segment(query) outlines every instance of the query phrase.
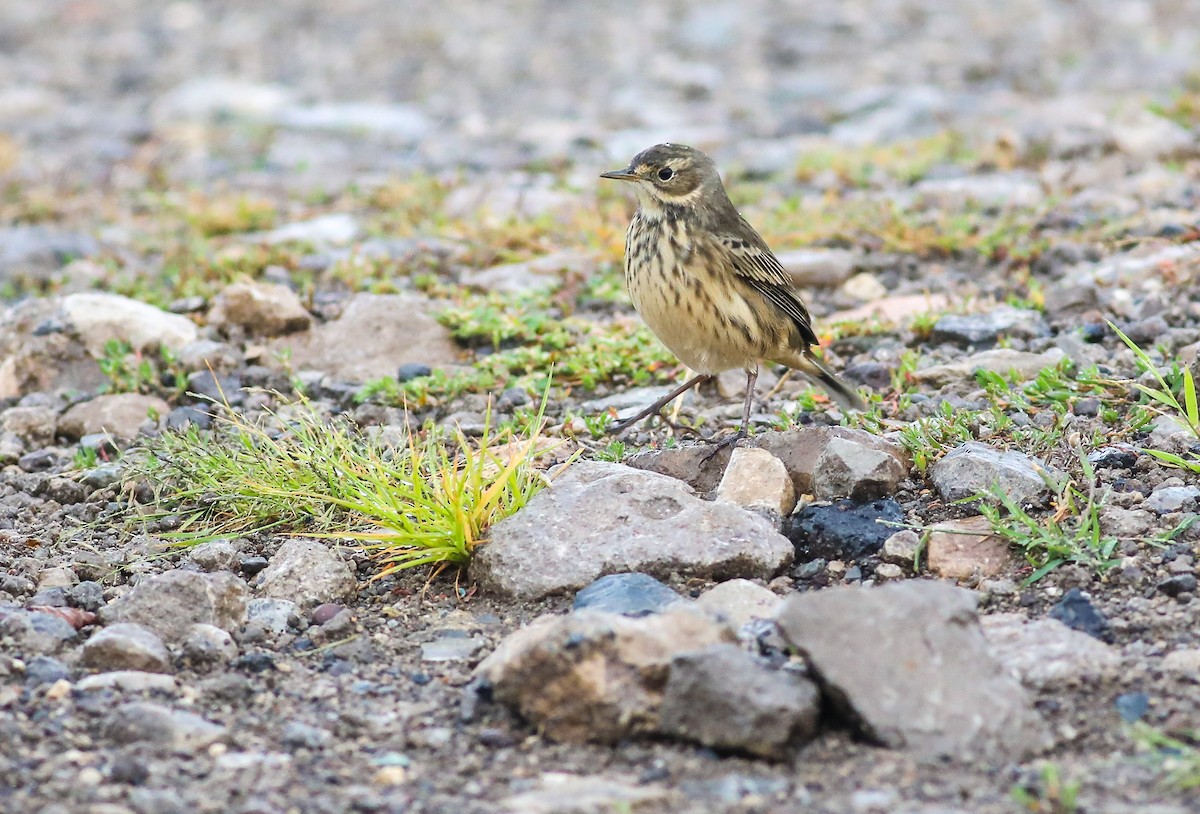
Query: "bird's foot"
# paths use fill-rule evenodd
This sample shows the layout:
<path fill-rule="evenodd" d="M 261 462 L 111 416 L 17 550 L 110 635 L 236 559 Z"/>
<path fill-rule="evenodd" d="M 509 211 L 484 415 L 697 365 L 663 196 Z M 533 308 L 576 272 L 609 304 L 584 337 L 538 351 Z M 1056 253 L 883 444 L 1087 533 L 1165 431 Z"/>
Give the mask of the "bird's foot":
<path fill-rule="evenodd" d="M 746 428 L 742 428 L 731 435 L 726 436 L 718 440 L 711 440 L 707 441 L 712 445 L 710 450 L 701 460 L 701 465 L 705 464 L 724 449 L 736 447 L 749 436 Z"/>
<path fill-rule="evenodd" d="M 700 432 L 692 427 L 673 421 L 663 411 L 649 415 L 638 415 L 609 425 L 605 431 L 608 435 L 618 435 L 624 432 L 638 422 L 656 417 L 666 426 L 677 432 L 687 433 L 698 436 Z"/>

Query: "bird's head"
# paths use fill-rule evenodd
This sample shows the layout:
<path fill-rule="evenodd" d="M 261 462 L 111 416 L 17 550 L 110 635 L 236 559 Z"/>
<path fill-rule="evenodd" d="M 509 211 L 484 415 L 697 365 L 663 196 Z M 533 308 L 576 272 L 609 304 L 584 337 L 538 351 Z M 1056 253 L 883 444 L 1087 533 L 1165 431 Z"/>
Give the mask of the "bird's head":
<path fill-rule="evenodd" d="M 653 146 L 637 154 L 626 168 L 604 173 L 599 177 L 633 182 L 644 207 L 683 206 L 693 204 L 700 198 L 724 190 L 715 164 L 706 154 L 690 146 L 665 143 Z"/>

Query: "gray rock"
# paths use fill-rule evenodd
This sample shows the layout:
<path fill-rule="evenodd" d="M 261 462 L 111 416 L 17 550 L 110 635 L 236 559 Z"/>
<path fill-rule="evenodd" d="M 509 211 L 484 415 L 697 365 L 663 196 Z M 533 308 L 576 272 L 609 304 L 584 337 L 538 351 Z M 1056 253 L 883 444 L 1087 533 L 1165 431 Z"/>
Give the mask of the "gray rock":
<path fill-rule="evenodd" d="M 266 232 L 246 235 L 246 239 L 274 245 L 292 242 L 310 244 L 318 248 L 334 245 L 345 245 L 356 239 L 361 233 L 362 227 L 353 216 L 347 213 L 334 213 L 316 217 L 308 220 L 289 223 Z"/>
<path fill-rule="evenodd" d="M 735 630 L 739 630 L 756 620 L 773 618 L 783 600 L 767 588 L 745 579 L 733 579 L 718 584 L 701 594 L 695 601 L 698 606 L 726 622 Z"/>
<path fill-rule="evenodd" d="M 4 650 L 27 658 L 37 655 L 53 655 L 62 651 L 65 646 L 75 640 L 77 634 L 74 627 L 58 615 L 36 611 L 17 610 L 7 613 L 0 613 L 0 643 L 4 643 Z"/>
<path fill-rule="evenodd" d="M 56 410 L 47 406 L 14 406 L 0 413 L 0 431 L 11 433 L 39 448 L 50 445 L 56 436 L 58 415 Z"/>
<path fill-rule="evenodd" d="M 1143 504 L 1145 508 L 1160 515 L 1187 510 L 1195 507 L 1197 501 L 1200 497 L 1200 488 L 1193 486 L 1167 486 L 1155 489 L 1147 498 Z"/>
<path fill-rule="evenodd" d="M 184 570 L 172 570 L 142 581 L 133 590 L 102 608 L 100 614 L 102 622 L 107 625 L 119 622 L 135 622 L 152 629 L 168 643 L 183 641 L 194 623 L 212 624 L 225 630 L 236 630 L 245 619 L 248 591 L 244 581 L 230 573 L 203 574 Z"/>
<path fill-rule="evenodd" d="M 126 342 L 136 351 L 153 351 L 159 347 L 166 347 L 176 352 L 197 339 L 198 333 L 196 325 L 185 317 L 167 312 L 153 306 L 115 294 L 87 292 L 68 295 L 61 301 L 61 309 L 69 324 L 80 337 L 89 353 L 98 358 L 103 355 L 105 343 L 114 339 Z"/>
<path fill-rule="evenodd" d="M 325 729 L 309 725 L 299 721 L 290 721 L 284 726 L 281 736 L 281 743 L 290 748 L 320 749 L 333 739 L 332 733 Z"/>
<path fill-rule="evenodd" d="M 714 455 L 712 449 L 702 445 L 689 445 L 675 448 L 642 450 L 622 462 L 631 467 L 672 477 L 687 483 L 700 494 L 707 494 L 716 489 L 731 457 L 731 449 L 720 449 Z"/>
<path fill-rule="evenodd" d="M 227 286 L 218 294 L 208 315 L 208 324 L 225 329 L 236 327 L 256 336 L 276 336 L 306 329 L 311 325 L 312 318 L 295 293 L 288 286 L 252 281 L 240 281 Z"/>
<path fill-rule="evenodd" d="M 933 328 L 932 341 L 946 341 L 969 346 L 992 345 L 1002 337 L 1011 336 L 1027 339 L 1047 335 L 1050 329 L 1041 314 L 1037 311 L 1014 308 L 1010 306 L 1001 306 L 987 313 L 962 315 L 948 314 L 938 319 Z"/>
<path fill-rule="evenodd" d="M 1042 463 L 1018 451 L 1001 451 L 979 442 L 972 441 L 957 447 L 932 466 L 929 474 L 933 484 L 944 501 L 950 502 L 968 498 L 996 486 L 1020 504 L 1041 503 L 1050 495 L 1050 488 L 1043 477 L 1058 478 L 1061 474 Z"/>
<path fill-rule="evenodd" d="M 793 515 L 789 535 L 800 561 L 810 561 L 817 558 L 829 560 L 861 560 L 878 552 L 887 538 L 894 532 L 895 525 L 904 521 L 903 511 L 897 502 L 889 498 L 865 503 L 844 499 L 828 503 L 814 503 L 806 505 Z"/>
<path fill-rule="evenodd" d="M 226 733 L 225 727 L 211 722 L 196 714 L 149 702 L 134 702 L 120 705 L 106 716 L 102 725 L 102 735 L 117 746 L 142 743 L 160 747 L 182 754 L 194 754 L 223 739 Z"/>
<path fill-rule="evenodd" d="M 776 256 L 796 287 L 835 287 L 844 283 L 852 274 L 860 256 L 856 252 L 842 249 L 801 249 L 778 252 Z"/>
<path fill-rule="evenodd" d="M 49 281 L 71 260 L 96 254 L 100 251 L 100 244 L 89 235 L 63 231 L 39 225 L 5 227 L 0 229 L 0 278 L 10 280 L 25 277 L 36 280 Z"/>
<path fill-rule="evenodd" d="M 589 461 L 576 463 L 517 513 L 492 527 L 490 542 L 477 553 L 470 571 L 483 588 L 509 597 L 530 599 L 575 590 L 606 574 L 637 570 L 664 579 L 672 574 L 717 579 L 737 577 L 771 577 L 792 561 L 792 545 L 765 520 L 728 504 L 710 503 L 698 499 L 686 484 L 668 477 L 615 464 Z"/>
<path fill-rule="evenodd" d="M 318 370 L 343 381 L 360 382 L 393 375 L 398 365 L 418 362 L 437 368 L 457 363 L 459 351 L 446 329 L 434 318 L 434 304 L 420 296 L 357 294 L 348 304 L 339 318 L 306 332 L 278 339 L 272 344 L 276 350 L 291 349 L 291 363 L 295 369 Z"/>
<path fill-rule="evenodd" d="M 867 737 L 886 746 L 908 748 L 920 759 L 1020 760 L 1049 746 L 1049 732 L 1020 684 L 992 658 L 975 614 L 974 594 L 937 582 L 908 580 L 875 588 L 841 587 L 793 596 L 786 601 L 778 617 L 779 629 L 786 640 L 804 654 L 823 688 L 826 698 L 858 725 Z"/>
<path fill-rule="evenodd" d="M 205 572 L 236 571 L 239 566 L 241 555 L 237 546 L 229 540 L 219 539 L 200 543 L 190 550 L 186 561 L 198 570 Z"/>
<path fill-rule="evenodd" d="M 195 624 L 190 627 L 182 643 L 182 654 L 189 664 L 195 667 L 209 668 L 231 662 L 238 655 L 238 648 L 229 632 L 210 624 Z"/>
<path fill-rule="evenodd" d="M 633 735 L 657 732 L 665 677 L 674 655 L 734 639 L 730 629 L 703 613 L 681 603 L 638 619 L 586 609 L 563 616 L 546 614 L 508 636 L 475 670 L 475 675 L 490 683 L 495 697 L 538 726 L 547 737 L 559 741 L 612 743 Z"/>
<path fill-rule="evenodd" d="M 558 252 L 553 254 L 518 263 L 505 264 L 484 269 L 464 272 L 460 280 L 461 284 L 475 289 L 505 293 L 520 293 L 559 287 L 566 275 L 588 278 L 593 277 L 600 263 L 595 255 L 578 252 Z"/>
<path fill-rule="evenodd" d="M 133 623 L 116 623 L 98 631 L 83 645 L 81 661 L 83 666 L 102 671 L 129 670 L 163 673 L 171 672 L 170 655 L 161 638 L 152 630 L 142 625 Z"/>
<path fill-rule="evenodd" d="M 66 411 L 59 420 L 58 429 L 62 436 L 73 441 L 94 433 L 102 433 L 120 440 L 130 440 L 136 438 L 142 426 L 152 421 L 152 416 L 159 417 L 166 416 L 170 410 L 169 405 L 158 397 L 133 393 L 99 395 L 88 401 L 76 404 Z"/>
<path fill-rule="evenodd" d="M 63 566 L 54 566 L 40 570 L 37 579 L 37 591 L 41 591 L 56 588 L 70 588 L 79 582 L 78 576 L 73 569 Z"/>
<path fill-rule="evenodd" d="M 913 187 L 913 196 L 924 206 L 954 211 L 959 211 L 972 205 L 990 209 L 1013 208 L 1030 208 L 1039 205 L 1045 197 L 1041 185 L 1027 173 L 1016 172 L 966 176 L 957 178 L 927 179 L 920 182 Z"/>
<path fill-rule="evenodd" d="M 428 133 L 431 123 L 422 111 L 413 105 L 399 104 L 384 104 L 354 101 L 348 102 L 286 106 L 276 113 L 275 120 L 280 126 L 295 130 L 312 131 L 343 131 L 356 134 L 370 133 L 405 142 L 417 141 Z"/>
<path fill-rule="evenodd" d="M 888 537 L 884 542 L 879 555 L 885 562 L 904 567 L 910 568 L 914 565 L 916 554 L 920 547 L 920 536 L 914 531 L 910 529 L 901 529 Z"/>
<path fill-rule="evenodd" d="M 735 645 L 717 644 L 703 649 L 679 654 L 672 659 L 660 713 L 659 731 L 666 735 L 690 740 L 720 751 L 731 751 L 774 759 L 786 759 L 793 748 L 815 736 L 820 710 L 820 693 L 811 680 L 795 671 L 768 667 Z"/>
<path fill-rule="evenodd" d="M 541 787 L 509 796 L 500 805 L 501 814 L 604 814 L 627 811 L 639 814 L 661 811 L 676 811 L 682 801 L 678 792 L 660 786 L 636 782 L 635 778 L 608 777 L 599 775 L 590 776 L 562 775 L 552 779 L 542 779 Z"/>
<path fill-rule="evenodd" d="M 81 692 L 106 691 L 121 693 L 147 693 L 151 692 L 169 694 L 179 693 L 180 687 L 174 676 L 158 673 L 130 670 L 122 670 L 94 674 L 80 679 L 73 687 Z"/>
<path fill-rule="evenodd" d="M 583 588 L 576 594 L 573 604 L 573 610 L 588 609 L 637 617 L 656 612 L 676 602 L 685 601 L 677 592 L 649 575 L 638 573 L 620 573 L 603 576 Z"/>
<path fill-rule="evenodd" d="M 255 578 L 254 586 L 260 595 L 293 601 L 302 613 L 310 610 L 323 603 L 343 601 L 353 596 L 357 588 L 357 581 L 351 567 L 318 541 L 304 539 L 292 539 L 285 542 L 270 559 L 268 567 Z"/>
<path fill-rule="evenodd" d="M 1135 539 L 1143 537 L 1148 534 L 1153 526 L 1154 518 L 1150 511 L 1143 509 L 1129 509 L 1113 506 L 1109 506 L 1102 509 L 1100 517 L 1101 528 L 1106 535 L 1111 535 L 1123 539 Z"/>
<path fill-rule="evenodd" d="M 216 76 L 201 76 L 186 81 L 161 95 L 153 105 L 151 112 L 154 121 L 159 127 L 174 126 L 179 120 L 205 122 L 223 120 L 231 118 L 255 121 L 270 121 L 289 101 L 292 92 L 280 85 L 266 84 Z"/>
<path fill-rule="evenodd" d="M 273 633 L 283 633 L 291 626 L 298 626 L 301 613 L 295 602 L 286 599 L 264 598 L 253 598 L 247 604 L 247 622 L 259 625 L 266 631 Z"/>
<path fill-rule="evenodd" d="M 1121 662 L 1119 655 L 1109 646 L 1093 637 L 1070 628 L 1055 619 L 1028 620 L 1020 613 L 1001 613 L 982 616 L 980 623 L 992 656 L 1031 689 L 1058 688 L 1076 682 L 1102 679 L 1114 674 Z"/>
<path fill-rule="evenodd" d="M 787 470 L 781 461 L 765 449 L 737 447 L 733 451 L 728 464 L 716 491 L 715 500 L 729 503 L 759 514 L 776 523 L 791 513 L 796 501 L 795 488 Z"/>
<path fill-rule="evenodd" d="M 1054 348 L 1038 354 L 1005 348 L 998 348 L 980 352 L 958 362 L 937 365 L 915 371 L 912 376 L 918 383 L 939 386 L 952 383 L 968 381 L 974 384 L 976 371 L 985 370 L 1021 380 L 1034 378 L 1043 369 L 1056 366 L 1066 357 L 1062 350 Z"/>
<path fill-rule="evenodd" d="M 791 477 L 797 494 L 811 494 L 821 501 L 846 496 L 860 501 L 894 495 L 908 470 L 907 455 L 900 445 L 861 430 L 842 427 L 818 427 L 761 434 L 752 443 L 772 453 L 782 461 Z"/>
<path fill-rule="evenodd" d="M 421 644 L 421 655 L 422 661 L 433 662 L 442 662 L 465 661 L 470 660 L 483 649 L 487 641 L 481 637 L 465 636 L 462 631 L 445 631 L 432 640 Z"/>

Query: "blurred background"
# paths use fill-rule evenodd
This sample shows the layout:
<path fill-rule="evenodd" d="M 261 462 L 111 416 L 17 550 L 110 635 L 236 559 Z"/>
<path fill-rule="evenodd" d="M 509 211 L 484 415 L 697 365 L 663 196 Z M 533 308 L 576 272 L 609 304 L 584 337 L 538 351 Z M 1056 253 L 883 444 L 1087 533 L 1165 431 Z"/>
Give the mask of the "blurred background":
<path fill-rule="evenodd" d="M 686 2 L 622 0 L 576 3 L 547 0 L 355 0 L 259 3 L 188 0 L 3 0 L 0 4 L 0 170 L 9 181 L 128 187 L 167 182 L 283 183 L 292 188 L 325 189 L 404 169 L 553 167 L 569 160 L 608 164 L 660 139 L 691 141 L 752 172 L 784 169 L 813 137 L 851 145 L 917 138 L 950 126 L 984 140 L 1077 139 L 1079 144 L 1050 144 L 1051 150 L 1086 146 L 1090 133 L 1118 139 L 1110 124 L 1136 129 L 1147 104 L 1171 105 L 1200 69 L 1200 3 L 1187 0 L 1006 0 L 843 0 Z"/>

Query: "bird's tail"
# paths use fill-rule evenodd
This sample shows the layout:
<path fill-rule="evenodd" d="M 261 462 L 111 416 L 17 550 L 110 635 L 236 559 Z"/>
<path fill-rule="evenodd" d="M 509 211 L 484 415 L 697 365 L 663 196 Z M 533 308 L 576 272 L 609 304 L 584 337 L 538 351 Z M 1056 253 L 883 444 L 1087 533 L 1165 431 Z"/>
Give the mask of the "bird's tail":
<path fill-rule="evenodd" d="M 843 382 L 821 362 L 808 354 L 803 353 L 785 363 L 821 384 L 841 408 L 862 411 L 867 410 L 867 405 L 861 396 L 854 390 Z"/>

